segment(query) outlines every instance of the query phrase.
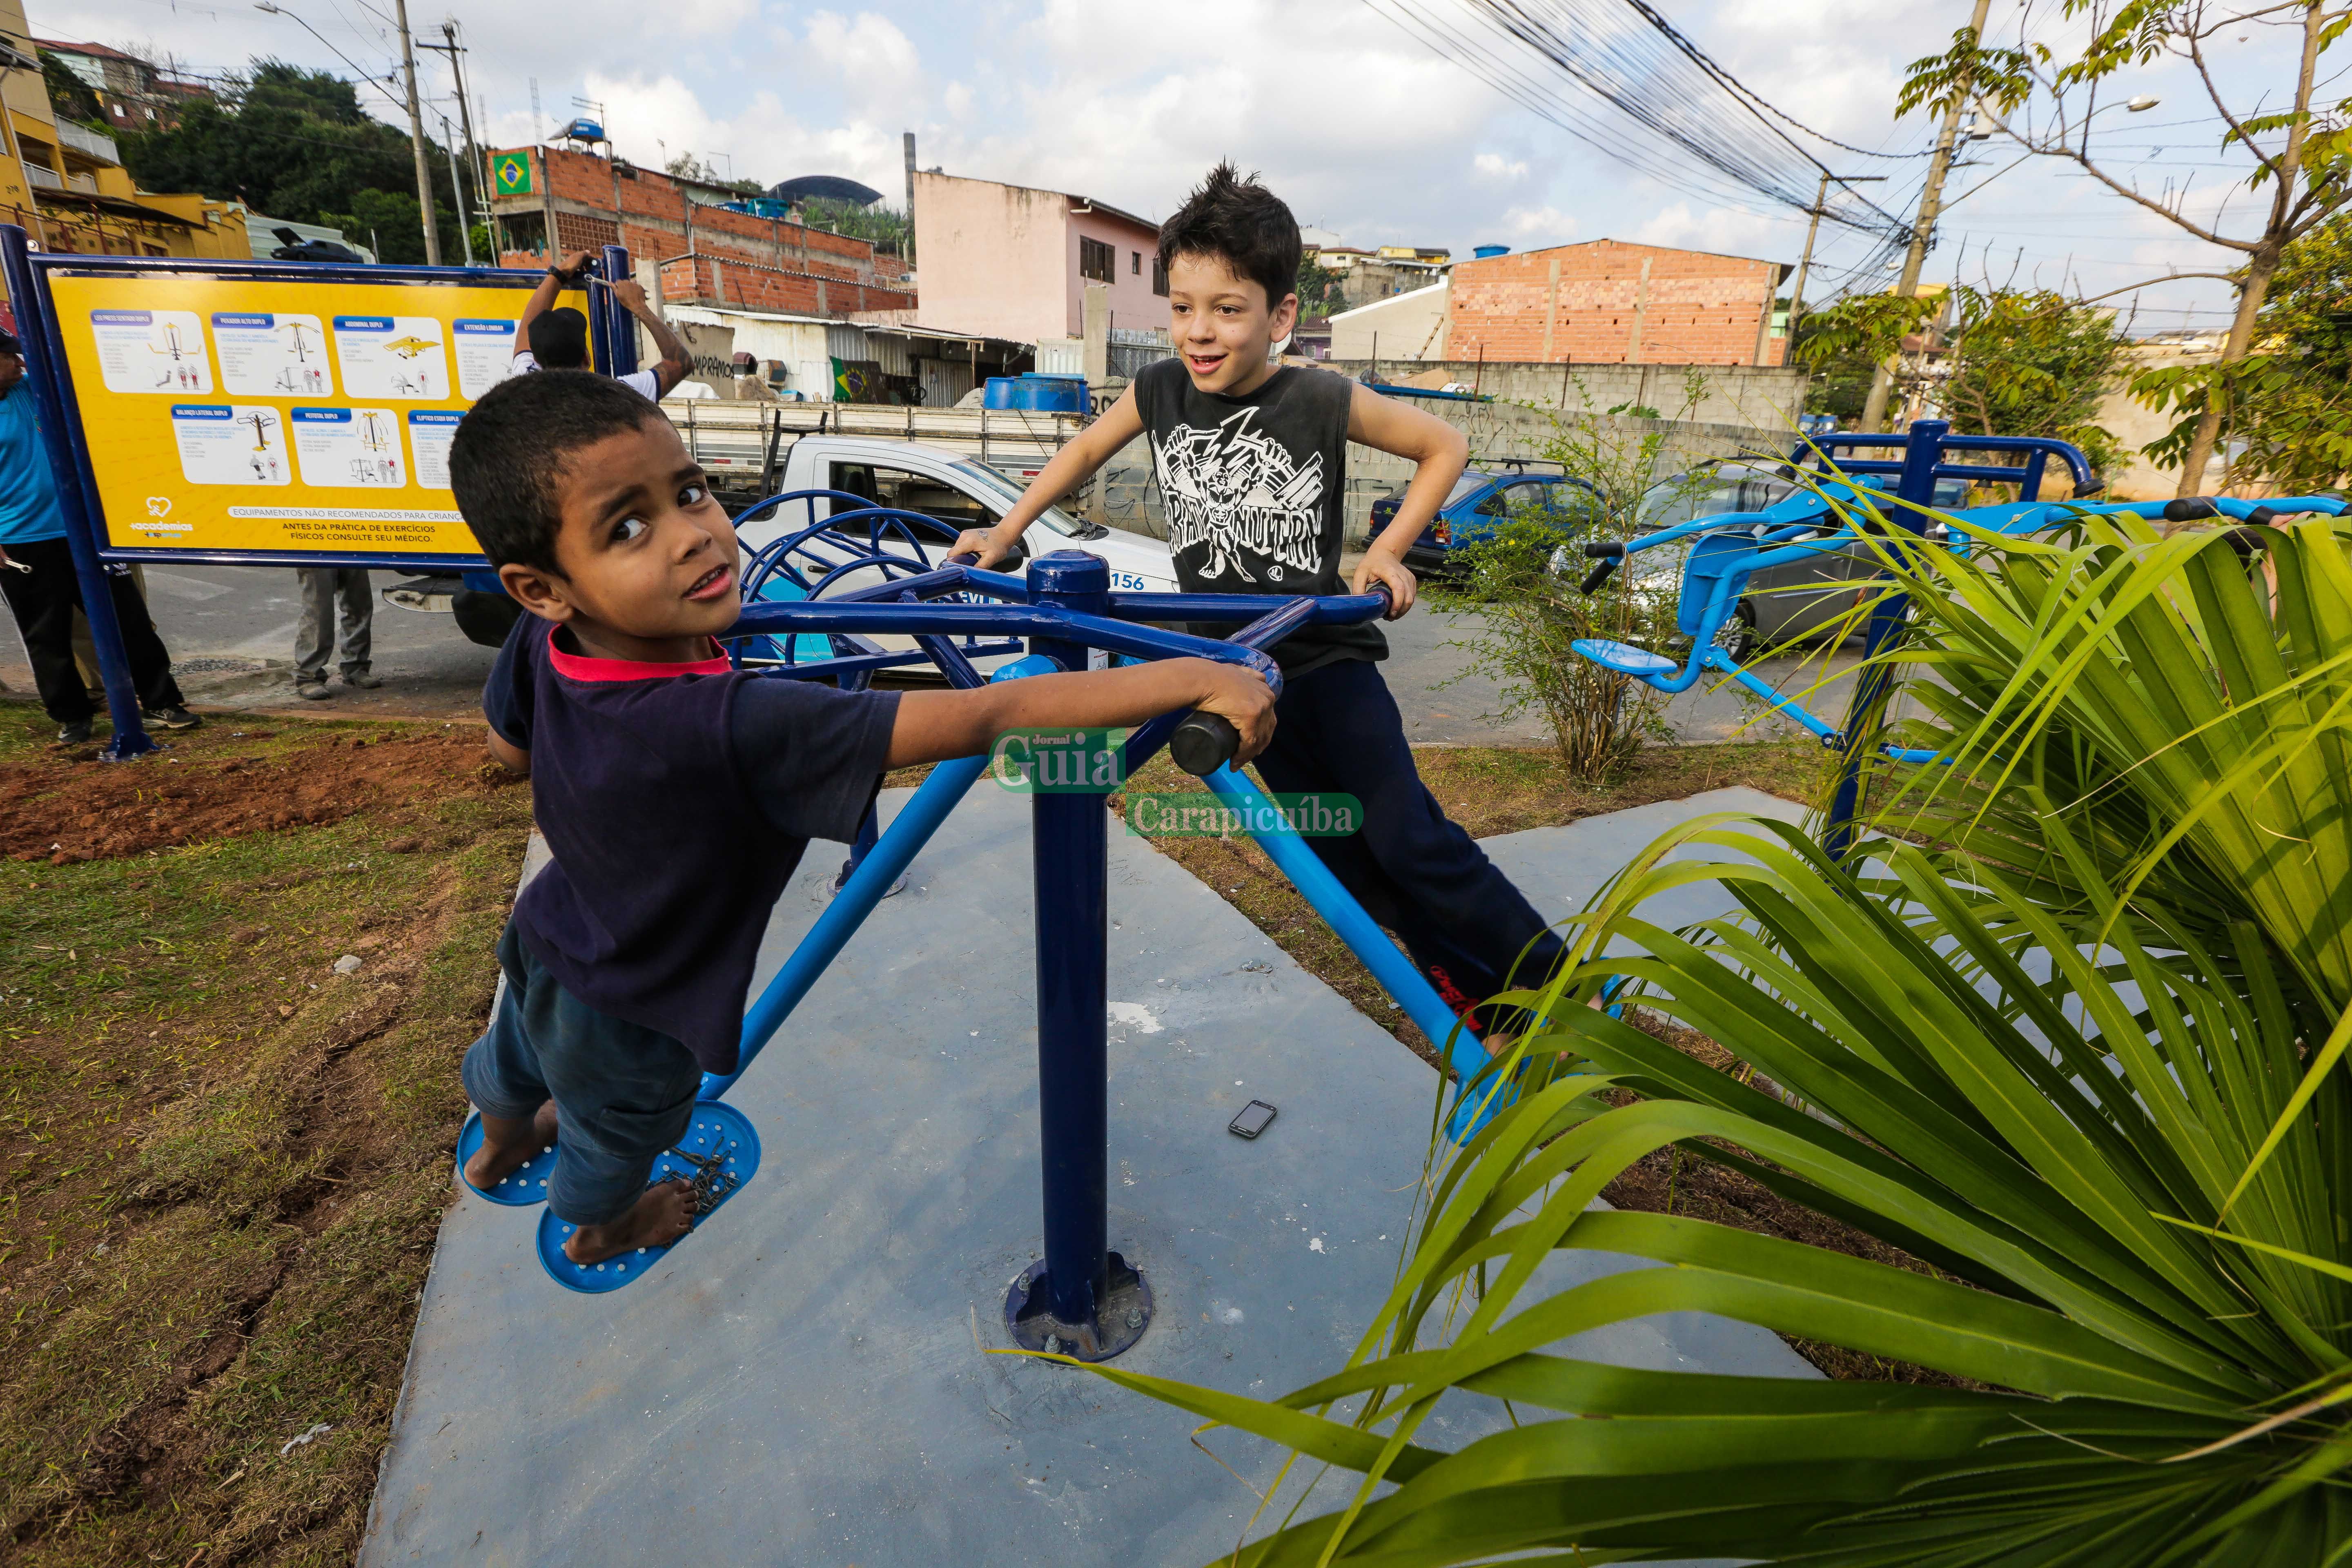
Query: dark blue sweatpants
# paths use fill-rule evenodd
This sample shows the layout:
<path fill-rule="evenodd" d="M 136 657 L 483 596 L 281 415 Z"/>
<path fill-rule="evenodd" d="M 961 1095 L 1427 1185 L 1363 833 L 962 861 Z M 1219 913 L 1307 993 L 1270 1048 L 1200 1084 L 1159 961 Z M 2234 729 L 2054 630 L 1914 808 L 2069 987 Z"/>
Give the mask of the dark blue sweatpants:
<path fill-rule="evenodd" d="M 1419 777 L 1398 709 L 1375 663 L 1349 658 L 1287 681 L 1277 702 L 1276 735 L 1254 765 L 1272 793 L 1337 792 L 1355 795 L 1365 808 L 1364 827 L 1348 837 L 1307 837 L 1315 853 L 1379 924 L 1394 932 L 1444 999 L 1482 1033 L 1497 1020 L 1490 1009 L 1468 1010 L 1507 987 L 1541 985 L 1553 974 L 1564 952 L 1563 942 L 1463 828 L 1450 820 Z"/>

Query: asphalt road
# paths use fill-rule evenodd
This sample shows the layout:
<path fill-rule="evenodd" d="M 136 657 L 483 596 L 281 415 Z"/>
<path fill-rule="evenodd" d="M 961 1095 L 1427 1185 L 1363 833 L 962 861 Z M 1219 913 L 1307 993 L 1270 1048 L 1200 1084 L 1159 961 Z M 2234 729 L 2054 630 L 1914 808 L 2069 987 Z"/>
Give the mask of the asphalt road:
<path fill-rule="evenodd" d="M 393 573 L 374 573 L 373 668 L 385 685 L 370 692 L 334 684 L 328 701 L 307 701 L 295 696 L 291 679 L 298 605 L 291 569 L 150 564 L 144 574 L 151 611 L 171 649 L 188 700 L 198 709 L 285 710 L 337 717 L 474 719 L 494 652 L 465 640 L 449 616 L 404 610 L 383 602 L 381 589 L 399 580 Z M 1384 669 L 1412 741 L 1420 743 L 1536 746 L 1550 743 L 1541 716 L 1531 710 L 1506 718 L 1504 694 L 1491 679 L 1467 671 L 1471 656 L 1458 645 L 1480 630 L 1476 616 L 1439 615 L 1423 605 L 1386 628 L 1392 651 Z M 1677 739 L 1692 742 L 1767 738 L 1793 729 L 1732 689 L 1711 690 L 1706 683 L 1671 700 L 1665 716 Z M 0 681 L 12 693 L 30 693 L 32 679 L 12 622 L 0 634 Z M 1817 659 L 1766 661 L 1757 670 L 1783 689 L 1801 691 L 1822 679 Z M 1826 715 L 1843 712 L 1853 656 L 1846 651 L 1831 659 L 1832 677 L 1807 703 Z"/>

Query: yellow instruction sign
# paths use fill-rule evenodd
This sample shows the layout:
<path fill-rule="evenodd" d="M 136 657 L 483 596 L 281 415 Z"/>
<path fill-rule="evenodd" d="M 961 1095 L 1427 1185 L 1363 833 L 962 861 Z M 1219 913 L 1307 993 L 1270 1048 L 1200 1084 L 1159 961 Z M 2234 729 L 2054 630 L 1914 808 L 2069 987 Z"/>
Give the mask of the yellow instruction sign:
<path fill-rule="evenodd" d="M 467 407 L 509 374 L 513 340 L 527 289 L 404 282 L 365 284 L 155 276 L 51 276 L 50 293 L 97 486 L 106 547 L 221 552 L 478 555 L 478 546 L 457 510 L 449 486 L 449 443 Z M 584 309 L 576 291 L 562 302 Z"/>

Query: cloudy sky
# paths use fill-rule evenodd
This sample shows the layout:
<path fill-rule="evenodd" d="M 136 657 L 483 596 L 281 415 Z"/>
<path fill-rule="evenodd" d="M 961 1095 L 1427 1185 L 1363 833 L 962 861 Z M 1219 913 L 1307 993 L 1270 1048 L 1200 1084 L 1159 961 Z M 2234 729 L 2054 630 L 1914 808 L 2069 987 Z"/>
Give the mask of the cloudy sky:
<path fill-rule="evenodd" d="M 1365 0 L 1193 0 L 1181 7 L 1069 0 L 962 0 L 859 8 L 750 0 L 570 0 L 563 5 L 411 1 L 412 23 L 428 31 L 451 16 L 463 29 L 482 138 L 497 146 L 524 143 L 575 114 L 574 97 L 597 100 L 621 154 L 651 164 L 689 150 L 723 171 L 769 183 L 807 172 L 849 174 L 894 195 L 902 188 L 900 133 L 916 131 L 923 166 L 1077 192 L 1160 216 L 1220 155 L 1262 171 L 1301 217 L 1358 244 L 1537 246 L 1607 237 L 1795 261 L 1804 241 L 1803 215 L 1728 203 L 1689 180 L 1637 174 L 1433 52 Z M 1890 118 L 1904 63 L 1937 47 L 1967 14 L 1952 0 L 1664 0 L 1675 22 L 1767 99 L 1819 131 L 1864 149 L 1902 153 L 1928 145 L 1931 125 Z M 2172 270 L 2221 269 L 2230 258 L 2087 183 L 2039 163 L 2008 171 L 2015 152 L 1994 139 L 1958 174 L 1929 279 L 1994 276 L 2099 291 Z M 282 0 L 320 35 L 250 5 L 162 0 L 27 0 L 35 34 L 171 53 L 193 71 L 219 72 L 262 53 L 352 74 L 336 52 L 379 76 L 397 60 L 388 0 Z M 2101 117 L 2105 154 L 2152 192 L 2186 179 L 2200 213 L 2223 205 L 2242 229 L 2253 208 L 2219 145 L 2220 127 L 2185 66 L 2158 65 L 2121 82 L 2115 96 L 2156 95 L 2155 110 Z M 2289 77 L 2275 34 L 2222 40 L 2221 79 L 2243 101 Z M 2225 287 L 2179 282 L 2140 297 L 2139 331 L 2219 321 Z M 1887 174 L 1881 200 L 1909 212 L 1924 160 L 1878 162 L 1823 150 L 1842 174 Z M 1816 264 L 1832 282 L 1861 261 L 1867 243 L 1829 226 Z M 441 58 L 425 57 L 425 87 L 446 111 L 454 102 Z M 2015 26 L 2015 0 L 1994 0 L 1992 30 Z M 1417 0 L 1441 16 L 1459 0 Z"/>

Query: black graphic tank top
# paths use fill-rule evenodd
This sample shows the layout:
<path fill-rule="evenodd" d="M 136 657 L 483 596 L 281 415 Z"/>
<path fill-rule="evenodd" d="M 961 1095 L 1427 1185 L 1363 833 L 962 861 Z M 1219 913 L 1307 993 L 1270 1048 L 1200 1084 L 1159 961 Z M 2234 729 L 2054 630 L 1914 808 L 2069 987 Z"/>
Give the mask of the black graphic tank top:
<path fill-rule="evenodd" d="M 1138 407 L 1150 441 L 1178 582 L 1184 591 L 1292 596 L 1346 593 L 1338 570 L 1343 540 L 1347 432 L 1353 382 L 1328 372 L 1284 366 L 1247 396 L 1227 396 L 1197 391 L 1181 359 L 1146 365 L 1133 382 Z M 1388 647 L 1377 623 L 1304 627 L 1272 651 L 1289 679 L 1341 658 L 1382 659 Z M 1201 636 L 1222 637 L 1237 628 L 1231 624 L 1199 623 L 1190 628 Z"/>

